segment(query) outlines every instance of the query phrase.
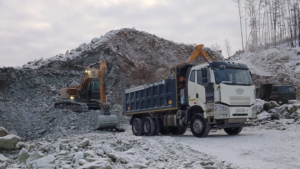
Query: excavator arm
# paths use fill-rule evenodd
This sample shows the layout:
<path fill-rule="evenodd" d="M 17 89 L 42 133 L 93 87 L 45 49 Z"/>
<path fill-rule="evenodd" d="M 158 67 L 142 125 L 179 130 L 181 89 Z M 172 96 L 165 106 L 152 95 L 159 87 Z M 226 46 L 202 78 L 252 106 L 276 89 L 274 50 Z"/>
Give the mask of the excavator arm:
<path fill-rule="evenodd" d="M 99 77 L 100 93 L 101 109 L 102 110 L 105 112 L 108 112 L 108 108 L 106 104 L 107 104 L 106 91 L 106 83 L 107 69 L 107 65 L 105 61 L 101 60 L 99 63 Z"/>
<path fill-rule="evenodd" d="M 204 46 L 203 44 L 199 44 L 201 45 L 197 45 L 193 52 L 188 58 L 185 63 L 190 63 L 200 54 L 205 61 L 210 62 L 214 61 L 213 60 L 211 56 L 203 50 Z"/>

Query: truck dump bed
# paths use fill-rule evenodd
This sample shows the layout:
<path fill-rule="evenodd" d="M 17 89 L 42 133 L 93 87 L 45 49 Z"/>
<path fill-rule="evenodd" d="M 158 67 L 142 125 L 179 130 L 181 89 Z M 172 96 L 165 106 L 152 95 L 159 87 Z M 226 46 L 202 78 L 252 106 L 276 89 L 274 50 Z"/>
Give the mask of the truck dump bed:
<path fill-rule="evenodd" d="M 147 84 L 135 87 L 130 89 L 126 89 L 123 95 L 123 104 L 124 114 L 130 114 L 146 112 L 162 111 L 176 108 L 176 90 L 175 79 L 169 78 L 170 79 L 165 79 L 161 81 L 154 83 Z"/>
<path fill-rule="evenodd" d="M 155 112 L 162 111 L 175 110 L 183 104 L 182 100 L 180 97 L 180 90 L 184 88 L 184 86 L 180 86 L 180 80 L 179 82 L 180 77 L 185 78 L 187 69 L 193 65 L 189 64 L 184 64 L 184 65 L 173 67 L 171 70 L 171 77 L 154 83 L 151 83 L 135 87 L 130 89 L 126 89 L 123 93 L 123 105 L 124 115 L 129 115 L 143 113 Z"/>

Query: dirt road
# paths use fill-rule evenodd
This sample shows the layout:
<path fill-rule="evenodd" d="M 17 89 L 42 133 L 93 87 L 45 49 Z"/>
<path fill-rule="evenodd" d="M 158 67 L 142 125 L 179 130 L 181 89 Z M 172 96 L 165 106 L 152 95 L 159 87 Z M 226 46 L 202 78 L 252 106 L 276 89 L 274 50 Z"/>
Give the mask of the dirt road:
<path fill-rule="evenodd" d="M 296 124 L 289 126 L 283 131 L 273 129 L 269 130 L 257 127 L 249 128 L 245 128 L 240 135 L 234 136 L 229 136 L 222 130 L 215 132 L 211 132 L 207 138 L 194 138 L 189 130 L 184 136 L 172 136 L 180 143 L 188 146 L 193 149 L 215 157 L 219 160 L 225 161 L 236 165 L 242 168 L 258 169 L 265 168 L 263 169 L 286 168 L 300 168 L 300 124 Z"/>

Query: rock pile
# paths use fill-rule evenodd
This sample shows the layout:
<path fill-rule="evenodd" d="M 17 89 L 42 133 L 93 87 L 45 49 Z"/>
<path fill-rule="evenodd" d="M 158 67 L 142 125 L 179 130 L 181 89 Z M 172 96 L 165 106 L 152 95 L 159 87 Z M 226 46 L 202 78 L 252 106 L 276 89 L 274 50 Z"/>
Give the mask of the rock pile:
<path fill-rule="evenodd" d="M 279 105 L 275 102 L 274 101 L 266 102 L 262 100 L 258 99 L 257 99 L 256 103 L 257 107 L 258 117 L 257 115 L 256 125 L 261 125 L 268 129 L 270 129 L 285 130 L 287 125 L 294 124 L 300 124 L 299 118 L 300 116 L 300 102 L 298 101 L 290 101 L 290 103 L 289 104 Z"/>
<path fill-rule="evenodd" d="M 214 158 L 191 149 L 178 143 L 170 137 L 148 137 L 146 138 L 133 136 L 132 134 L 126 133 L 119 133 L 117 134 L 106 132 L 91 133 L 79 135 L 69 135 L 56 140 L 46 136 L 45 138 L 27 142 L 25 147 L 17 154 L 12 154 L 8 157 L 0 156 L 0 160 L 7 161 L 7 168 L 46 168 L 69 169 L 74 168 L 87 169 L 96 168 L 94 169 L 129 168 L 212 168 L 217 168 L 221 169 L 226 168 L 236 168 L 235 166 L 219 161 Z"/>

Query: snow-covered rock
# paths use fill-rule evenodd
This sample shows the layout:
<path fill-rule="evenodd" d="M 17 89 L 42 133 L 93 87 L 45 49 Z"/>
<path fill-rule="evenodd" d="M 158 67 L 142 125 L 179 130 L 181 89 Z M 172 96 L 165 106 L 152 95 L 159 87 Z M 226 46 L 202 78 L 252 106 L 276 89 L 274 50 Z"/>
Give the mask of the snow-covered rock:
<path fill-rule="evenodd" d="M 20 163 L 25 162 L 26 162 L 26 161 L 29 157 L 30 156 L 27 149 L 24 148 L 20 150 L 18 160 Z"/>
<path fill-rule="evenodd" d="M 264 111 L 262 112 L 258 115 L 257 114 L 257 119 L 260 120 L 265 120 L 271 118 L 271 114 L 267 113 L 269 112 Z"/>
<path fill-rule="evenodd" d="M 79 145 L 79 147 L 83 148 L 89 145 L 89 139 L 85 139 L 81 141 Z"/>
<path fill-rule="evenodd" d="M 50 168 L 48 169 L 52 168 L 55 169 L 56 165 L 55 164 L 55 156 L 51 155 L 47 156 L 32 161 L 27 164 L 27 168 Z"/>
<path fill-rule="evenodd" d="M 11 161 L 9 159 L 2 154 L 0 154 L 0 161 L 1 163 Z"/>
<path fill-rule="evenodd" d="M 21 138 L 15 135 L 7 135 L 3 137 L 0 137 L 0 149 L 4 149 L 9 150 L 16 149 L 16 145 L 21 139 Z"/>

